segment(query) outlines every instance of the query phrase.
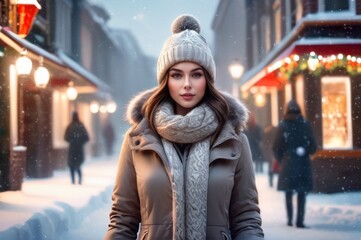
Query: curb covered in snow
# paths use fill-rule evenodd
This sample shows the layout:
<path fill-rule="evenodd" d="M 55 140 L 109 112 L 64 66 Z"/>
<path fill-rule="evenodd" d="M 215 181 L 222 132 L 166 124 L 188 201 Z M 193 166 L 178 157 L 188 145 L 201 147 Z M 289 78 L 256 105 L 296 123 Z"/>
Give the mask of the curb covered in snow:
<path fill-rule="evenodd" d="M 85 206 L 78 209 L 64 202 L 56 202 L 55 204 L 59 207 L 58 209 L 52 208 L 48 208 L 41 212 L 37 212 L 28 220 L 23 224 L 18 224 L 4 231 L 0 232 L 0 239 L 5 240 L 43 240 L 54 239 L 58 235 L 72 228 L 76 228 L 83 218 L 94 210 L 96 210 L 95 206 L 100 206 L 106 202 L 110 195 L 112 190 L 112 186 L 108 186 L 106 189 L 96 196 L 92 196 Z"/>

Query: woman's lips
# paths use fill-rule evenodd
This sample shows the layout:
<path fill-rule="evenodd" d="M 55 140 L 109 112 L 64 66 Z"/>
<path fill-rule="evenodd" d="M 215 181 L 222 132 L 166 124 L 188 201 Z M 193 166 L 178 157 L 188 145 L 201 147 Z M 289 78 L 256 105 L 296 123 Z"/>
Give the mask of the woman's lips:
<path fill-rule="evenodd" d="M 181 97 L 185 100 L 187 101 L 192 100 L 192 99 L 194 95 L 192 94 L 182 94 Z"/>

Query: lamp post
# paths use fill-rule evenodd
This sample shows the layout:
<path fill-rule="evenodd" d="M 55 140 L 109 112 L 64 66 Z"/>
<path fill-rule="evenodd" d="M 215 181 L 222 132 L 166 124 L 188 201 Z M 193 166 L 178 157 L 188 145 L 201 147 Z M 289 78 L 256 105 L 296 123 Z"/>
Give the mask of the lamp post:
<path fill-rule="evenodd" d="M 240 60 L 235 60 L 229 65 L 228 69 L 234 81 L 233 80 L 232 88 L 232 92 L 233 96 L 239 99 L 239 83 L 238 85 L 239 80 L 243 74 L 244 70 L 244 69 L 243 65 L 238 61 Z"/>

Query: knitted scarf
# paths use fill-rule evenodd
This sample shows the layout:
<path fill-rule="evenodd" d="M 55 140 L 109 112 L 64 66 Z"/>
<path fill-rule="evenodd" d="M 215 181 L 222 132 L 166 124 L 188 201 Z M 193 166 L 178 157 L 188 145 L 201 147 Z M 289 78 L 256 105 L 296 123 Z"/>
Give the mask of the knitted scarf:
<path fill-rule="evenodd" d="M 184 116 L 174 114 L 174 110 L 170 103 L 163 103 L 157 109 L 154 120 L 156 129 L 162 138 L 162 142 L 171 170 L 172 179 L 173 211 L 173 240 L 195 239 L 198 240 L 206 239 L 207 211 L 207 195 L 209 166 L 209 158 L 211 134 L 214 133 L 218 125 L 217 119 L 213 111 L 205 104 L 198 106 Z M 173 144 L 174 143 L 192 143 L 187 160 L 182 163 Z"/>

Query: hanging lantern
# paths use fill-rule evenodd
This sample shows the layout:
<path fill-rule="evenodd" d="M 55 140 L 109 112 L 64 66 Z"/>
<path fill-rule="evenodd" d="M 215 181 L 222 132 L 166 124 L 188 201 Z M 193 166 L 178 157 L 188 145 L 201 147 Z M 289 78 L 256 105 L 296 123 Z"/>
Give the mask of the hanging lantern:
<path fill-rule="evenodd" d="M 38 12 L 41 8 L 41 5 L 35 0 L 18 0 L 16 5 L 17 9 L 18 26 L 17 33 L 20 37 L 25 38 L 28 34 L 30 31 L 36 16 Z"/>
<path fill-rule="evenodd" d="M 29 75 L 32 69 L 32 61 L 25 55 L 27 55 L 27 51 L 25 50 L 23 50 L 20 57 L 17 60 L 15 64 L 17 74 L 20 75 Z"/>
<path fill-rule="evenodd" d="M 70 81 L 69 86 L 66 92 L 67 94 L 68 99 L 71 101 L 73 101 L 77 98 L 78 94 L 77 90 L 73 87 L 73 82 L 71 82 Z"/>
<path fill-rule="evenodd" d="M 41 88 L 45 88 L 47 85 L 49 81 L 50 76 L 49 72 L 47 68 L 43 66 L 43 57 L 41 57 L 40 60 L 40 65 L 37 69 L 34 74 L 34 78 L 36 86 Z"/>
<path fill-rule="evenodd" d="M 46 67 L 42 66 L 39 66 L 37 70 L 36 70 L 34 75 L 36 86 L 41 88 L 45 88 L 49 81 L 50 76 L 49 72 Z"/>

